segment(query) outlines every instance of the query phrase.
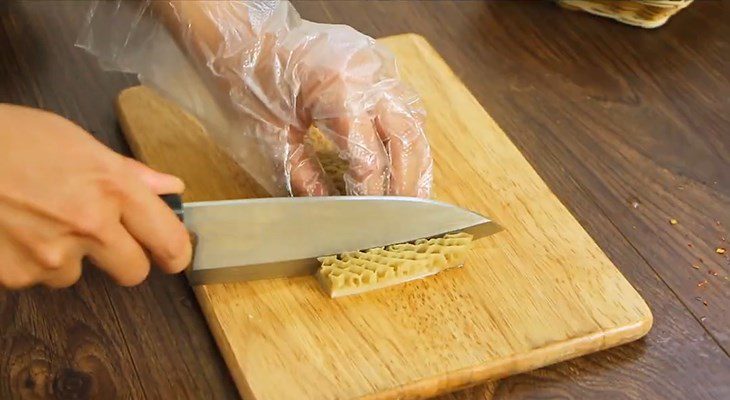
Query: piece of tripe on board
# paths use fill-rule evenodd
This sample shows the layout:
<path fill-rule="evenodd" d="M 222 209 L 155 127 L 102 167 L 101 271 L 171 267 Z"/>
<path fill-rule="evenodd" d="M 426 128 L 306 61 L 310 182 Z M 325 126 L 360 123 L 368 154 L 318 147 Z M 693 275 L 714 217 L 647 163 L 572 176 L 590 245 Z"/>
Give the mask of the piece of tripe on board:
<path fill-rule="evenodd" d="M 472 243 L 472 235 L 463 232 L 430 239 L 421 239 L 413 243 L 398 244 L 382 248 L 376 248 L 320 258 L 321 266 L 316 275 L 324 290 L 333 298 L 362 293 L 433 275 L 445 269 L 459 267 L 464 264 L 466 254 Z"/>

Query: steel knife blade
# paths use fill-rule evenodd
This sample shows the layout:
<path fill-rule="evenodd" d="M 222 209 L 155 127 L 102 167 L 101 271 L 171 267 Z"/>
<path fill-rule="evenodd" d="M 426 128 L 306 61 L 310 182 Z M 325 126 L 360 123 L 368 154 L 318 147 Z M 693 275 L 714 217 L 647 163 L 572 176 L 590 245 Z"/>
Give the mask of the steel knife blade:
<path fill-rule="evenodd" d="M 334 196 L 330 197 L 295 197 L 193 202 L 175 206 L 182 216 L 187 229 L 195 234 L 197 241 L 192 264 L 187 273 L 191 284 L 204 284 L 299 276 L 314 273 L 318 266 L 318 257 L 412 241 L 422 238 L 441 236 L 447 233 L 461 231 L 470 232 L 477 239 L 503 230 L 497 223 L 477 213 L 449 204 L 432 200 L 407 197 L 385 196 Z"/>

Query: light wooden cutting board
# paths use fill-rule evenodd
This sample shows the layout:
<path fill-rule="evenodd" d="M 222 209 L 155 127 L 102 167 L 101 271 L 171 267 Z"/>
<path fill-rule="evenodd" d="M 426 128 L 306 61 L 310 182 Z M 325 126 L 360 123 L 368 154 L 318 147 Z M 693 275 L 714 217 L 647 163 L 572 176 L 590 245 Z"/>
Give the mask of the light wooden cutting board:
<path fill-rule="evenodd" d="M 469 208 L 495 219 L 507 230 L 477 242 L 463 269 L 446 271 L 431 278 L 359 296 L 333 300 L 322 294 L 314 277 L 195 287 L 195 292 L 219 346 L 244 399 L 292 399 L 413 398 L 426 397 L 529 370 L 638 339 L 647 333 L 652 324 L 652 314 L 643 300 L 535 172 L 521 154 L 429 44 L 420 36 L 404 35 L 381 40 L 396 54 L 403 78 L 421 94 L 428 112 L 427 129 L 435 161 L 435 198 Z M 186 201 L 212 200 L 266 196 L 252 180 L 214 146 L 196 122 L 142 86 L 125 90 L 118 98 L 118 117 L 135 156 L 155 168 L 180 176 L 187 183 Z"/>

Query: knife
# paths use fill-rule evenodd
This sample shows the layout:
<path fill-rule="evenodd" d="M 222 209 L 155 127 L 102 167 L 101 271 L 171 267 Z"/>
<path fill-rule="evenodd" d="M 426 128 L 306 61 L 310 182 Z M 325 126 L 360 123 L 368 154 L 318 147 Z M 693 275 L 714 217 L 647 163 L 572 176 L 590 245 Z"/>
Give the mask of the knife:
<path fill-rule="evenodd" d="M 179 195 L 161 195 L 162 199 L 174 210 L 197 239 L 192 263 L 187 272 L 188 279 L 193 285 L 312 275 L 319 266 L 318 257 L 414 241 L 418 239 L 436 237 L 453 232 L 467 232 L 473 235 L 475 240 L 501 231 L 502 227 L 488 218 L 457 206 L 432 200 L 409 197 L 383 196 L 283 197 L 182 203 Z"/>

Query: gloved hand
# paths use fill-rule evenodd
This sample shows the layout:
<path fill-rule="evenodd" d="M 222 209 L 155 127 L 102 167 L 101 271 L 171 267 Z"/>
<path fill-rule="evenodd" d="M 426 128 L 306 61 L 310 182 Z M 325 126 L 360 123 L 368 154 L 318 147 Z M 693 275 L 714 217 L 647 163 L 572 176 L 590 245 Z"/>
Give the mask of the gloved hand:
<path fill-rule="evenodd" d="M 18 106 L 0 104 L 0 226 L 0 287 L 16 289 L 40 283 L 52 287 L 70 286 L 81 277 L 81 260 L 85 255 L 122 285 L 135 285 L 144 280 L 150 270 L 150 256 L 162 270 L 171 273 L 179 272 L 189 264 L 192 252 L 188 234 L 184 226 L 157 195 L 182 191 L 185 187 L 179 178 L 154 171 L 134 160 L 116 154 L 75 124 L 55 114 Z"/>
<path fill-rule="evenodd" d="M 336 144 L 340 156 L 350 164 L 344 178 L 348 194 L 365 195 L 387 194 L 428 197 L 432 176 L 432 162 L 424 128 L 424 113 L 417 96 L 400 81 L 392 56 L 368 37 L 346 26 L 318 24 L 302 20 L 287 1 L 197 1 L 181 0 L 126 4 L 97 3 L 92 9 L 87 30 L 81 36 L 80 45 L 98 56 L 105 67 L 138 73 L 142 82 L 155 87 L 204 121 L 209 131 L 222 147 L 274 195 L 317 195 L 334 194 L 311 147 L 304 139 L 309 126 L 314 125 Z M 180 71 L 186 68 L 184 59 L 189 61 L 200 81 Z M 175 53 L 168 43 L 174 38 L 185 57 Z M 152 14 L 157 22 L 152 23 L 142 14 Z M 159 29 L 160 22 L 168 29 Z"/>

